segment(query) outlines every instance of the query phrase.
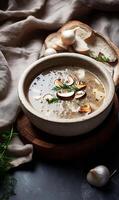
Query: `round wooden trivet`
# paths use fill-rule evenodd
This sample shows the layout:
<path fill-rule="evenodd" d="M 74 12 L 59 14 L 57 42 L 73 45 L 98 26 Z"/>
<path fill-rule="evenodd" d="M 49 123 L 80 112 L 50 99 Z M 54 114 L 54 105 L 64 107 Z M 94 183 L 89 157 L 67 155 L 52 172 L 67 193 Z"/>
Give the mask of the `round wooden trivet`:
<path fill-rule="evenodd" d="M 32 124 L 27 117 L 23 114 L 20 115 L 17 120 L 17 128 L 21 136 L 26 142 L 31 143 L 39 150 L 39 156 L 46 159 L 61 160 L 67 160 L 79 158 L 82 158 L 92 152 L 94 152 L 100 148 L 98 147 L 101 147 L 108 143 L 114 134 L 118 124 L 118 119 L 119 103 L 117 97 L 118 96 L 115 96 L 114 103 L 113 107 L 109 115 L 105 121 L 97 128 L 91 132 L 87 134 L 82 135 L 73 137 L 65 137 L 53 136 L 42 131 L 38 129 L 33 125 Z"/>

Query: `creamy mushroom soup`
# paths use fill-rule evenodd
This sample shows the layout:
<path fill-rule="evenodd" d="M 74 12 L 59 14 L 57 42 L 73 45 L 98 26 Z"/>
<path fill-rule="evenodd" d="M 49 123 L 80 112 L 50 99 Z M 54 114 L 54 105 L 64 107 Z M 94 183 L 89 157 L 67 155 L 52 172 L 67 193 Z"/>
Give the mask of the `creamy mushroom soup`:
<path fill-rule="evenodd" d="M 44 117 L 51 120 L 56 119 L 66 119 L 79 118 L 82 116 L 88 115 L 98 109 L 102 104 L 104 100 L 105 96 L 105 91 L 104 87 L 102 83 L 97 76 L 87 70 L 86 70 L 82 68 L 71 66 L 62 67 L 57 67 L 48 69 L 44 71 L 35 78 L 30 85 L 28 92 L 28 99 L 32 106 Z"/>

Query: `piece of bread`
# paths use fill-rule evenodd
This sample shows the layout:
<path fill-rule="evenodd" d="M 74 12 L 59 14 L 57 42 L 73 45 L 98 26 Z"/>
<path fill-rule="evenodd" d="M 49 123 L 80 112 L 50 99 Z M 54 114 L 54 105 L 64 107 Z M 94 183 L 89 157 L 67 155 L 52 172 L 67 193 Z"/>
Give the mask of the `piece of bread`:
<path fill-rule="evenodd" d="M 108 66 L 109 67 L 113 67 L 114 70 L 113 75 L 113 79 L 116 87 L 119 88 L 119 49 L 111 40 L 106 38 L 100 34 L 99 33 L 95 33 L 97 34 L 101 37 L 103 37 L 108 44 L 113 50 L 116 56 L 116 62 L 114 63 L 112 63 L 112 66 L 110 62 Z"/>
<path fill-rule="evenodd" d="M 90 53 L 91 57 L 96 58 L 94 59 L 98 59 L 98 58 L 101 54 L 105 56 L 106 59 L 107 57 L 107 62 L 114 62 L 118 59 L 117 58 L 115 51 L 112 47 L 111 45 L 102 35 L 95 32 L 94 31 L 90 39 L 88 39 L 87 44 L 90 50 Z"/>

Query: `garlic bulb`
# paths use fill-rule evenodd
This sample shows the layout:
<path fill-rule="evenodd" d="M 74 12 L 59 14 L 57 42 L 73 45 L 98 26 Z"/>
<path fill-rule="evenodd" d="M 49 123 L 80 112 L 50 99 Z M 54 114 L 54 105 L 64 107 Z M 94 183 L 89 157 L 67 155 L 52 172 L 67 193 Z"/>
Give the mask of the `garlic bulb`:
<path fill-rule="evenodd" d="M 61 36 L 62 42 L 66 45 L 72 45 L 75 41 L 75 29 L 76 31 L 78 27 L 75 28 L 70 30 L 66 30 L 62 31 Z"/>
<path fill-rule="evenodd" d="M 52 48 L 49 48 L 45 50 L 44 55 L 44 56 L 53 55 L 51 54 L 56 54 L 58 52 L 56 50 Z"/>
<path fill-rule="evenodd" d="M 109 172 L 108 168 L 102 165 L 101 165 L 99 166 L 98 166 L 90 170 L 87 175 L 87 179 L 88 183 L 89 183 L 94 186 L 98 187 L 102 187 L 102 186 L 106 185 L 106 184 L 109 180 L 110 176 L 110 172 Z"/>

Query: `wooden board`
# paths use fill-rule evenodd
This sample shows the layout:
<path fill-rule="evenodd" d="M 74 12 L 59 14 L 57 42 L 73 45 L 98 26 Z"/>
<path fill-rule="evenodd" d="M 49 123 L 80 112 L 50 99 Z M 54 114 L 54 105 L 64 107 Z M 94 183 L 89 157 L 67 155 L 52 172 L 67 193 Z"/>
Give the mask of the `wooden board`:
<path fill-rule="evenodd" d="M 98 150 L 101 147 L 108 143 L 113 136 L 114 136 L 116 128 L 117 128 L 118 122 L 119 103 L 117 97 L 118 96 L 115 96 L 114 103 L 113 107 L 109 115 L 105 121 L 97 128 L 91 132 L 83 135 L 71 137 L 65 137 L 53 136 L 42 131 L 36 128 L 23 113 L 19 115 L 18 119 L 17 120 L 17 128 L 21 136 L 24 140 L 25 142 L 33 144 L 35 148 L 37 148 L 39 152 L 39 157 L 52 160 L 69 160 L 78 158 L 82 158 L 87 155 Z"/>

